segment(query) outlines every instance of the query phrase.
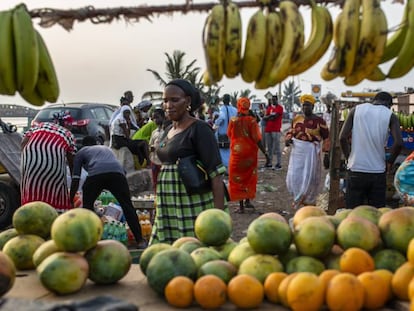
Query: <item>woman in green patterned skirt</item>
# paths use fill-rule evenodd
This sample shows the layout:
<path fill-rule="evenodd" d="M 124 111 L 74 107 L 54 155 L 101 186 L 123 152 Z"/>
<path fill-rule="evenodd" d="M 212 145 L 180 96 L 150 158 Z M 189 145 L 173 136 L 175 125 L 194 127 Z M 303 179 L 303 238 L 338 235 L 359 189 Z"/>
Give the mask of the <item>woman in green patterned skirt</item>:
<path fill-rule="evenodd" d="M 227 203 L 225 199 L 225 190 L 222 177 L 226 170 L 222 163 L 217 143 L 211 128 L 207 123 L 194 117 L 193 112 L 201 106 L 200 93 L 189 81 L 182 79 L 175 79 L 165 85 L 163 97 L 163 108 L 166 114 L 166 118 L 172 121 L 172 125 L 166 129 L 156 149 L 157 154 L 162 164 L 161 170 L 158 177 L 156 192 L 156 214 L 150 244 L 159 243 L 167 243 L 171 244 L 177 239 L 184 236 L 195 236 L 194 229 L 194 224 L 197 217 L 202 211 L 211 208 L 219 208 L 227 211 Z M 201 193 L 189 194 L 179 174 L 177 167 L 177 160 L 195 154 L 208 174 L 210 182 L 209 190 Z"/>

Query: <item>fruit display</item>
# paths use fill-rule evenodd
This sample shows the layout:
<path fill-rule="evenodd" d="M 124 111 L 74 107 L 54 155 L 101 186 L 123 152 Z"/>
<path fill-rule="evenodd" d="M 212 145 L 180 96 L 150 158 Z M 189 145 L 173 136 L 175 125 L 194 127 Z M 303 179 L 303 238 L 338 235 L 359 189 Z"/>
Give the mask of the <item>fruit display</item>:
<path fill-rule="evenodd" d="M 408 73 L 414 65 L 414 48 L 411 43 L 414 36 L 414 28 L 409 26 L 414 23 L 414 0 L 406 0 L 403 17 L 396 31 L 390 28 L 385 13 L 382 8 L 380 0 L 356 0 L 344 1 L 341 9 L 334 21 L 326 5 L 310 0 L 311 14 L 311 28 L 306 39 L 305 23 L 298 6 L 294 1 L 287 0 L 279 2 L 259 1 L 261 7 L 248 19 L 243 52 L 241 48 L 242 21 L 236 4 L 231 1 L 221 1 L 213 7 L 205 22 L 202 40 L 205 53 L 206 65 L 204 76 L 204 84 L 209 85 L 219 82 L 223 77 L 232 78 L 239 74 L 246 83 L 254 83 L 255 89 L 266 89 L 284 81 L 287 77 L 301 74 L 317 63 L 327 53 L 332 41 L 333 44 L 329 59 L 320 71 L 321 78 L 327 82 L 340 77 L 345 85 L 354 86 L 365 80 L 376 81 L 399 78 Z M 393 61 L 388 72 L 384 72 L 380 65 L 389 61 Z"/>
<path fill-rule="evenodd" d="M 59 94 L 59 86 L 56 73 L 51 56 L 43 39 L 40 34 L 34 27 L 26 6 L 23 3 L 10 10 L 0 12 L 0 89 L 0 95 L 13 95 L 17 92 L 30 104 L 38 106 L 42 106 L 46 101 L 53 103 L 57 101 Z"/>
<path fill-rule="evenodd" d="M 261 215 L 251 222 L 244 238 L 237 242 L 230 240 L 223 244 L 233 244 L 230 253 L 218 259 L 215 251 L 210 253 L 206 250 L 219 248 L 199 241 L 199 246 L 189 254 L 184 249 L 186 244 L 194 244 L 197 238 L 191 237 L 182 237 L 169 247 L 152 245 L 145 251 L 152 256 L 145 256 L 146 276 L 149 286 L 164 298 L 169 305 L 183 308 L 198 306 L 204 308 L 217 309 L 225 303 L 232 304 L 237 308 L 261 308 L 261 303 L 280 305 L 293 310 L 349 310 L 380 309 L 393 298 L 408 302 L 414 294 L 414 270 L 414 233 L 411 228 L 414 220 L 414 207 L 407 206 L 393 209 L 376 209 L 368 205 L 361 205 L 352 210 L 339 210 L 333 215 L 328 215 L 321 207 L 308 205 L 298 210 L 289 222 L 284 221 L 274 215 Z M 198 230 L 215 230 L 214 222 L 196 222 Z M 219 230 L 222 236 L 227 238 L 227 230 Z M 275 240 L 282 241 L 280 245 L 275 244 Z M 180 282 L 184 287 L 178 290 Z M 175 257 L 175 266 L 171 261 Z M 177 296 L 179 291 L 182 300 Z"/>

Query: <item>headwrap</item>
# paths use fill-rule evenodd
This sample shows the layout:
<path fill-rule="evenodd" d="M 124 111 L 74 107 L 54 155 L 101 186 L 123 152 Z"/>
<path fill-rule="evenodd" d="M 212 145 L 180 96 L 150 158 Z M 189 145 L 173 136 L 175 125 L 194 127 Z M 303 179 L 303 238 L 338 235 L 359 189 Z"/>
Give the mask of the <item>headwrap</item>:
<path fill-rule="evenodd" d="M 191 108 L 191 112 L 192 112 L 198 109 L 201 105 L 201 97 L 198 89 L 195 88 L 188 80 L 182 79 L 174 79 L 166 84 L 166 86 L 170 85 L 174 85 L 182 89 L 185 94 L 186 95 L 191 97 L 191 105 L 190 103 Z"/>
<path fill-rule="evenodd" d="M 237 102 L 237 109 L 239 113 L 244 114 L 248 114 L 250 107 L 250 101 L 249 99 L 245 97 L 241 97 Z"/>
<path fill-rule="evenodd" d="M 313 105 L 314 105 L 316 101 L 314 97 L 310 94 L 305 94 L 300 97 L 300 101 L 302 104 L 306 102 L 311 103 Z"/>

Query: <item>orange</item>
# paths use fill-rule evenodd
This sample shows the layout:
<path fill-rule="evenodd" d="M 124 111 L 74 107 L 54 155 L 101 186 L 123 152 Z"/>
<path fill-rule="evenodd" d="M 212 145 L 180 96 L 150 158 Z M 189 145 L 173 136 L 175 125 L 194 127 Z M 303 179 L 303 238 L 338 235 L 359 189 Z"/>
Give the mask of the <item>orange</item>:
<path fill-rule="evenodd" d="M 407 250 L 406 256 L 408 261 L 412 264 L 414 265 L 414 238 L 412 239 L 411 239 L 408 245 Z"/>
<path fill-rule="evenodd" d="M 408 290 L 409 284 L 411 280 L 414 276 L 414 265 L 409 262 L 407 262 L 402 265 L 395 271 L 391 281 L 392 290 L 394 295 L 399 299 L 407 301 L 409 300 Z"/>
<path fill-rule="evenodd" d="M 409 283 L 408 286 L 408 292 L 409 300 L 412 301 L 414 300 L 413 297 L 414 299 L 414 276 Z"/>
<path fill-rule="evenodd" d="M 357 276 L 358 280 L 360 281 L 364 288 L 364 308 L 369 309 L 376 309 L 380 308 L 385 305 L 390 295 L 391 288 L 389 286 L 386 280 L 381 277 L 380 275 L 373 272 L 363 272 Z"/>
<path fill-rule="evenodd" d="M 281 282 L 278 288 L 278 294 L 279 300 L 282 305 L 286 307 L 289 307 L 287 299 L 287 291 L 288 285 L 291 281 L 297 274 L 299 272 L 295 272 L 295 273 L 288 274 Z"/>
<path fill-rule="evenodd" d="M 327 306 L 330 311 L 354 311 L 359 310 L 363 307 L 364 299 L 364 288 L 363 286 L 356 276 L 350 273 L 340 273 L 332 278 L 327 287 L 325 295 L 325 301 Z"/>
<path fill-rule="evenodd" d="M 386 269 L 377 269 L 372 272 L 378 275 L 384 279 L 389 289 L 389 296 L 387 297 L 387 301 L 391 300 L 391 299 L 393 296 L 392 288 L 391 286 L 391 282 L 393 275 L 394 274 L 390 271 Z"/>
<path fill-rule="evenodd" d="M 327 288 L 328 284 L 332 278 L 336 275 L 340 273 L 340 271 L 335 269 L 325 269 L 320 275 L 319 273 L 319 278 L 322 283 L 323 284 L 325 289 Z"/>
<path fill-rule="evenodd" d="M 264 298 L 264 289 L 263 285 L 259 280 L 252 276 L 247 274 L 239 274 L 230 280 L 227 290 L 228 296 L 231 302 L 239 308 L 243 308 L 245 309 L 258 307 L 262 302 Z"/>
<path fill-rule="evenodd" d="M 345 250 L 341 256 L 339 260 L 340 272 L 348 272 L 357 275 L 363 272 L 372 271 L 375 269 L 375 263 L 373 258 L 368 252 L 364 250 L 359 248 L 352 247 Z"/>
<path fill-rule="evenodd" d="M 165 297 L 168 303 L 174 307 L 183 308 L 189 307 L 192 303 L 194 298 L 194 282 L 190 278 L 183 276 L 177 276 L 170 280 L 165 288 Z"/>
<path fill-rule="evenodd" d="M 206 275 L 201 277 L 195 282 L 194 287 L 194 297 L 196 301 L 202 308 L 209 309 L 214 309 L 219 307 L 225 303 L 227 299 L 227 285 L 222 279 L 217 276 L 213 275 Z"/>
<path fill-rule="evenodd" d="M 264 290 L 265 296 L 267 299 L 269 301 L 276 304 L 280 302 L 278 291 L 279 286 L 282 281 L 287 275 L 287 273 L 281 272 L 273 272 L 266 277 L 264 284 Z"/>
<path fill-rule="evenodd" d="M 320 280 L 316 274 L 308 272 L 299 272 L 289 283 L 287 289 L 287 300 L 289 305 L 292 310 L 297 311 L 316 311 L 320 310 L 324 302 L 324 292 L 325 294 L 324 284 Z"/>

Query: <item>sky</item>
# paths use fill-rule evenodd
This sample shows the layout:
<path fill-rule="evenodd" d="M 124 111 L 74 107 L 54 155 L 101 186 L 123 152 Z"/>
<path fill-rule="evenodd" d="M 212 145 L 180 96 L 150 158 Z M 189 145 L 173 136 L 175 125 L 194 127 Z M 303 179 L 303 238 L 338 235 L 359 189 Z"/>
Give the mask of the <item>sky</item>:
<path fill-rule="evenodd" d="M 122 18 L 109 24 L 93 24 L 88 21 L 82 22 L 76 21 L 72 30 L 68 32 L 58 25 L 47 28 L 43 28 L 38 25 L 39 19 L 33 18 L 34 27 L 40 32 L 46 43 L 55 65 L 61 89 L 58 103 L 72 102 L 76 101 L 109 103 L 118 105 L 124 91 L 131 90 L 135 96 L 135 105 L 139 102 L 143 93 L 147 91 L 163 91 L 151 73 L 147 71 L 148 68 L 158 71 L 163 77 L 165 71 L 166 53 L 171 55 L 175 49 L 186 52 L 186 64 L 196 59 L 196 65 L 205 70 L 205 59 L 201 40 L 203 25 L 208 13 L 189 12 L 185 14 L 177 13 L 170 15 L 153 16 L 152 22 L 142 19 L 138 22 L 127 22 Z M 320 71 L 329 58 L 331 47 L 319 62 L 301 75 L 287 78 L 281 85 L 292 79 L 304 93 L 311 93 L 311 84 L 322 84 L 322 94 L 331 92 L 337 95 L 348 90 L 359 92 L 371 89 L 379 89 L 392 92 L 403 92 L 405 87 L 414 87 L 414 69 L 402 78 L 380 82 L 363 82 L 354 87 L 347 87 L 339 77 L 327 83 L 320 78 Z M 148 5 L 184 4 L 185 0 L 152 0 L 148 1 L 79 0 L 25 0 L 28 10 L 44 8 L 67 9 L 78 9 L 91 5 L 97 8 L 132 7 Z M 258 99 L 264 99 L 265 92 L 278 93 L 279 86 L 264 90 L 256 90 L 253 83 L 245 83 L 239 76 L 232 79 L 225 78 L 218 83 L 222 88 L 221 95 L 247 89 L 251 89 Z M 400 21 L 404 7 L 399 3 L 392 3 L 392 0 L 386 0 L 381 2 L 387 17 L 389 28 L 395 27 Z M 30 106 L 18 94 L 14 96 L 0 96 L 0 104 L 18 104 Z M 305 21 L 305 38 L 309 35 L 311 27 L 310 7 L 301 5 L 301 11 Z M 258 8 L 241 8 L 244 38 L 249 18 Z M 0 10 L 9 10 L 23 1 L 1 0 Z M 329 9 L 333 18 L 339 13 L 339 7 L 331 4 Z M 204 0 L 193 0 L 194 3 L 209 3 L 214 1 Z M 381 66 L 386 72 L 393 61 Z"/>

